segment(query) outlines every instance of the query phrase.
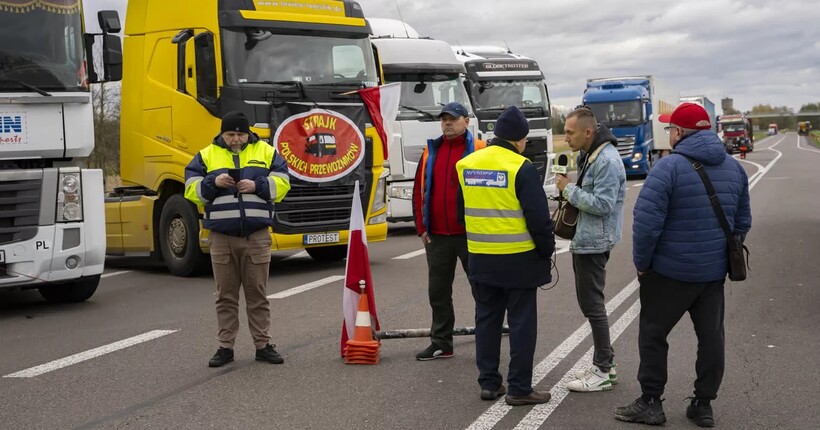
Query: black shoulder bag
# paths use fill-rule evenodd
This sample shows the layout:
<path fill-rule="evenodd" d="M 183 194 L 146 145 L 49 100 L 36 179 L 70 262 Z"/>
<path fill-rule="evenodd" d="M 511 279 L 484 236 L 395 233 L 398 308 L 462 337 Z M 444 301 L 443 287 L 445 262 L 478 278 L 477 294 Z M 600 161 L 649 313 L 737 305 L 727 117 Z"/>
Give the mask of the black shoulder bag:
<path fill-rule="evenodd" d="M 728 262 L 728 275 L 730 280 L 735 281 L 741 281 L 746 280 L 748 264 L 747 262 L 749 253 L 748 249 L 742 242 L 741 235 L 733 233 L 730 228 L 724 212 L 721 206 L 715 190 L 709 178 L 703 169 L 703 164 L 683 154 L 679 154 L 687 158 L 690 162 L 695 170 L 700 176 L 707 192 L 715 213 L 724 231 L 727 240 Z"/>

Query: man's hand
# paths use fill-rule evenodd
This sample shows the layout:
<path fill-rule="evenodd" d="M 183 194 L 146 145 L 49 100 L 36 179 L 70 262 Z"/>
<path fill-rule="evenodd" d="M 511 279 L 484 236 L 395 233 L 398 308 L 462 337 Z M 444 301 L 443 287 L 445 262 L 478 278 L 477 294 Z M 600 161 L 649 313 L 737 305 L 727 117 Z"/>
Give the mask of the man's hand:
<path fill-rule="evenodd" d="M 423 232 L 420 237 L 424 245 L 426 245 L 430 243 L 432 241 L 427 232 Z"/>
<path fill-rule="evenodd" d="M 226 173 L 222 173 L 216 177 L 215 181 L 215 185 L 220 188 L 231 188 L 236 185 L 233 179 L 230 175 Z"/>
<path fill-rule="evenodd" d="M 256 185 L 254 181 L 249 179 L 243 179 L 238 182 L 236 186 L 240 193 L 254 193 L 256 189 Z"/>
<path fill-rule="evenodd" d="M 563 192 L 564 188 L 571 182 L 567 176 L 561 174 L 557 174 L 556 177 L 556 185 L 559 191 Z"/>

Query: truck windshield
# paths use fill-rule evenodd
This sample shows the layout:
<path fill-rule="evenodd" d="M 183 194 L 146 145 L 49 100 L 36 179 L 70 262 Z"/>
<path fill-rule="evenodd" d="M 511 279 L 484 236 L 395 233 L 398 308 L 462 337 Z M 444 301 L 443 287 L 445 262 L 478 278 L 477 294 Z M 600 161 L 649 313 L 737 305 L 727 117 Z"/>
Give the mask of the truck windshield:
<path fill-rule="evenodd" d="M 510 80 L 508 81 L 475 81 L 471 83 L 471 90 L 476 110 L 482 110 L 503 109 L 512 105 L 522 108 L 540 108 L 545 116 L 549 114 L 548 103 L 544 80 Z"/>
<path fill-rule="evenodd" d="M 740 123 L 725 123 L 722 125 L 724 133 L 725 132 L 741 132 L 745 130 L 745 128 L 744 124 Z"/>
<path fill-rule="evenodd" d="M 626 102 L 591 103 L 587 105 L 593 112 L 597 120 L 603 124 L 610 127 L 615 126 L 634 126 L 643 123 L 642 107 L 640 101 L 630 101 Z"/>
<path fill-rule="evenodd" d="M 39 0 L 35 1 L 5 3 L 0 1 L 0 87 L 0 91 L 34 91 L 30 87 L 50 91 L 88 91 L 85 60 L 82 42 L 82 29 L 79 0 Z"/>
<path fill-rule="evenodd" d="M 226 81 L 228 85 L 257 82 L 300 82 L 305 85 L 376 86 L 378 81 L 371 45 L 368 38 L 349 38 L 278 34 L 266 30 L 254 29 L 247 29 L 243 31 L 223 30 L 223 54 L 225 59 Z"/>
<path fill-rule="evenodd" d="M 401 82 L 401 90 L 400 103 L 397 120 L 432 120 L 437 121 L 442 106 L 452 102 L 458 102 L 469 107 L 468 99 L 462 78 L 457 74 L 399 73 L 386 73 L 385 82 Z"/>

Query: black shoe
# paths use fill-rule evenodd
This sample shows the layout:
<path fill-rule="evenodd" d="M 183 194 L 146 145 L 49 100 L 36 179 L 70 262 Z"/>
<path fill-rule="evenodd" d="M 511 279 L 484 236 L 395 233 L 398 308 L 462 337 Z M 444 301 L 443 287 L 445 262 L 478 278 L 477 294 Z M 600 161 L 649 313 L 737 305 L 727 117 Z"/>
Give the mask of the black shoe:
<path fill-rule="evenodd" d="M 481 400 L 489 400 L 487 401 L 495 400 L 499 397 L 506 394 L 507 392 L 505 385 L 502 384 L 498 389 L 492 390 L 482 389 L 480 395 Z"/>
<path fill-rule="evenodd" d="M 551 398 L 551 393 L 548 391 L 532 391 L 529 395 L 525 396 L 517 396 L 507 395 L 505 398 L 505 402 L 510 406 L 519 406 L 540 404 L 547 403 Z"/>
<path fill-rule="evenodd" d="M 283 357 L 274 349 L 275 345 L 268 344 L 261 349 L 256 350 L 256 361 L 262 361 L 274 364 L 280 364 L 284 363 Z"/>
<path fill-rule="evenodd" d="M 701 400 L 694 398 L 692 398 L 691 402 L 686 411 L 686 416 L 700 427 L 714 427 L 715 423 L 713 415 L 713 411 L 709 400 Z"/>
<path fill-rule="evenodd" d="M 436 344 L 432 344 L 416 355 L 416 359 L 420 361 L 426 361 L 441 358 L 450 358 L 454 356 L 454 351 L 445 351 L 440 348 Z"/>
<path fill-rule="evenodd" d="M 234 360 L 234 352 L 232 348 L 219 347 L 219 348 L 213 357 L 209 361 L 209 367 L 220 367 Z"/>
<path fill-rule="evenodd" d="M 618 407 L 615 412 L 615 418 L 624 422 L 642 423 L 652 425 L 660 425 L 666 423 L 666 418 L 662 406 L 662 400 L 655 398 L 645 399 L 642 395 L 631 404 L 623 407 Z"/>

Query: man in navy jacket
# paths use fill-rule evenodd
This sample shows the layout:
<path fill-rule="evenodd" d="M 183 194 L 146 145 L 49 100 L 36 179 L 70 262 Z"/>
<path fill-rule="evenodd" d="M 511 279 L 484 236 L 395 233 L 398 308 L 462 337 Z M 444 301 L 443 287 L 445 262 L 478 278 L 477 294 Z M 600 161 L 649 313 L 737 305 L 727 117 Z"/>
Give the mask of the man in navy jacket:
<path fill-rule="evenodd" d="M 631 404 L 617 409 L 616 418 L 626 421 L 660 425 L 666 419 L 660 401 L 667 379 L 667 336 L 686 311 L 690 314 L 698 340 L 694 396 L 685 414 L 700 427 L 714 426 L 713 412 L 710 403 L 716 396 L 724 373 L 724 284 L 728 268 L 726 236 L 710 202 L 703 182 L 685 155 L 701 163 L 715 189 L 731 230 L 744 236 L 751 229 L 751 217 L 748 178 L 740 163 L 726 153 L 718 136 L 710 130 L 711 124 L 707 113 L 699 104 L 683 103 L 670 115 L 660 115 L 659 120 L 670 124 L 665 128 L 670 135 L 673 154 L 660 160 L 647 177 L 633 210 L 633 260 L 639 276 L 641 308 L 639 330 L 640 363 L 638 377 L 643 395 Z"/>

